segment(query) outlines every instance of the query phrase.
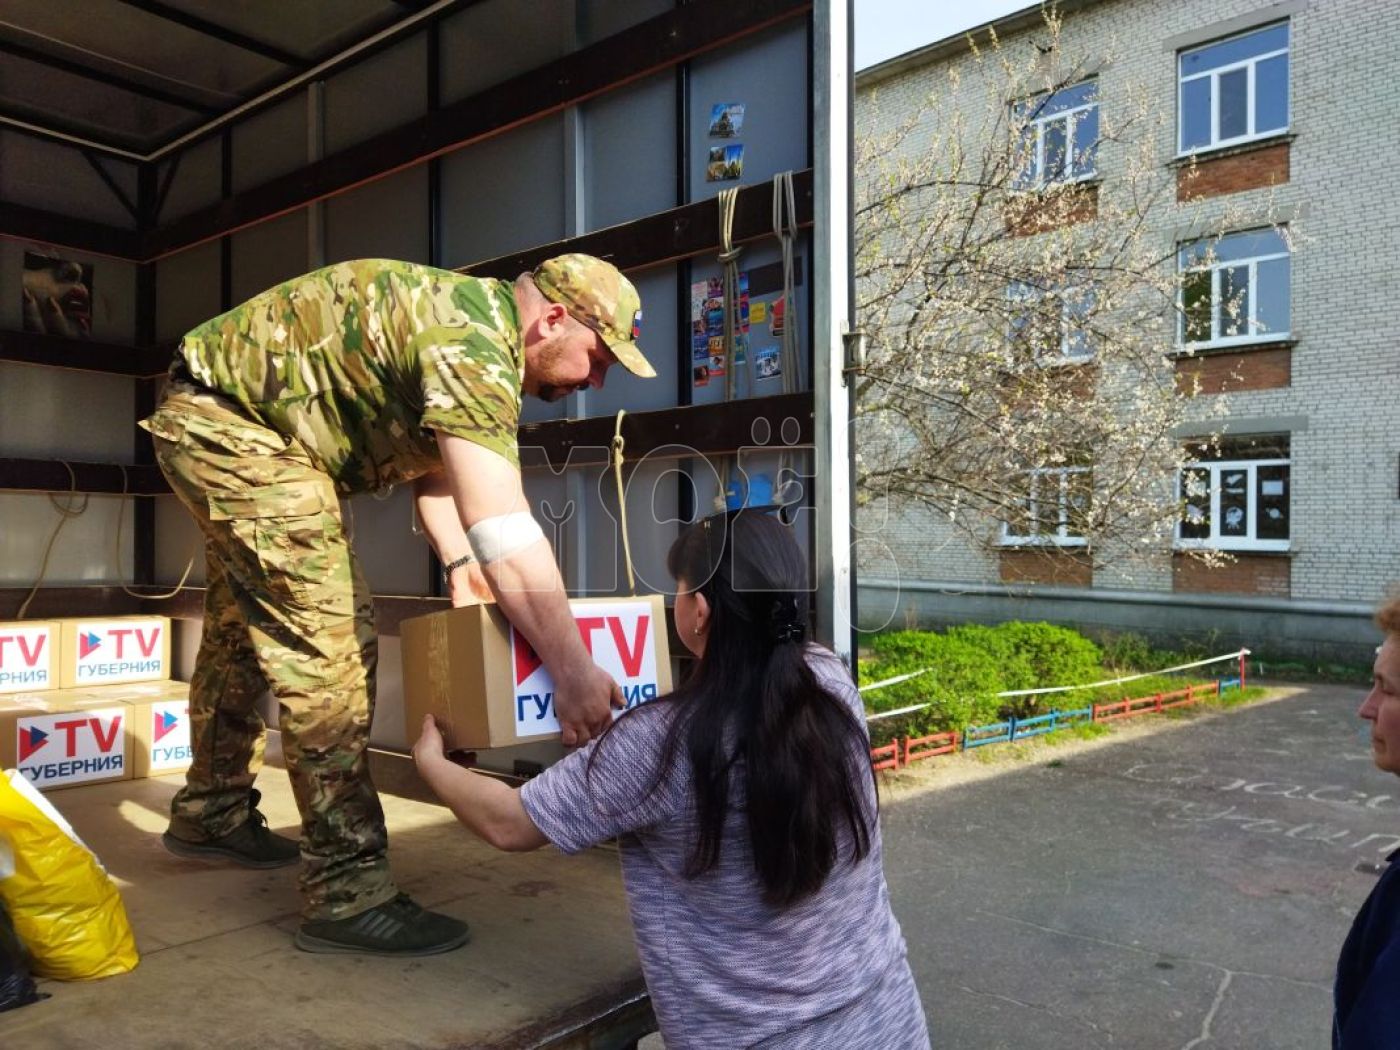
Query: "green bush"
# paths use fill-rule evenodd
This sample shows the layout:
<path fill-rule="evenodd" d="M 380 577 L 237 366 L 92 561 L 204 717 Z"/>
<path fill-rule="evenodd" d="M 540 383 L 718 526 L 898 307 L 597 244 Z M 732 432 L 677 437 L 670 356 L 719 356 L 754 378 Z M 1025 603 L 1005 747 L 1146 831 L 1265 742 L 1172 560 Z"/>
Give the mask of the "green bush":
<path fill-rule="evenodd" d="M 1129 673 L 1153 671 L 1173 664 L 1161 660 L 1166 654 L 1154 648 L 1144 636 L 1131 632 L 1115 632 L 1105 636 L 1102 646 L 1104 665 L 1116 671 Z"/>
<path fill-rule="evenodd" d="M 866 695 L 867 704 L 874 713 L 919 704 L 931 705 L 923 711 L 909 716 L 909 735 L 922 735 L 994 720 L 999 704 L 995 694 L 1005 688 L 995 657 L 961 639 L 929 632 L 902 631 L 879 635 L 871 643 L 876 658 L 861 669 L 862 684 L 927 668 L 929 673 Z"/>
<path fill-rule="evenodd" d="M 1068 685 L 1095 681 L 1102 676 L 1102 655 L 1097 645 L 1074 630 L 1046 623 L 1013 621 L 998 625 L 994 631 L 1006 639 L 1012 649 L 1022 655 L 1029 665 L 1037 686 Z"/>
<path fill-rule="evenodd" d="M 901 715 L 895 717 L 878 719 L 869 723 L 870 744 L 872 748 L 880 747 L 907 737 L 925 735 L 919 727 L 922 721 L 917 715 Z"/>
<path fill-rule="evenodd" d="M 1210 684 L 1211 679 L 1197 676 L 1165 675 L 1154 675 L 1125 683 L 1088 690 L 1078 690 L 1070 694 L 1064 694 L 1058 706 L 1063 708 L 1071 705 L 1071 697 L 1075 706 L 1087 706 L 1091 703 L 1111 703 L 1126 699 L 1136 699 L 1162 693 L 1174 693 L 1185 689 L 1190 685 Z"/>
<path fill-rule="evenodd" d="M 997 638 L 998 651 L 1014 653 L 1017 666 L 1025 669 L 1022 675 L 1027 684 L 1008 688 L 1039 688 L 1092 682 L 1104 677 L 1099 647 L 1078 632 L 1046 623 L 1011 621 L 990 629 Z M 1004 713 L 1018 717 L 1029 717 L 1065 705 L 1071 694 L 1048 695 L 1014 698 L 1003 706 Z"/>
<path fill-rule="evenodd" d="M 998 627 L 976 624 L 968 624 L 950 628 L 946 633 L 948 637 L 959 639 L 987 653 L 997 660 L 1003 685 L 1001 690 L 1018 690 L 1035 688 L 1042 684 L 1037 678 L 1037 672 L 1025 651 L 1017 645 L 1016 639 L 1011 632 L 1004 630 L 1005 624 Z"/>
<path fill-rule="evenodd" d="M 864 695 L 872 714 L 927 703 L 923 710 L 872 723 L 872 741 L 877 745 L 902 736 L 915 736 L 995 722 L 1009 716 L 1029 717 L 1056 709 L 1065 710 L 1180 689 L 1199 678 L 1156 676 L 1125 684 L 1002 701 L 998 692 L 1094 682 L 1124 672 L 1149 671 L 1164 665 L 1163 660 L 1180 662 L 1180 655 L 1152 649 L 1143 637 L 1126 633 L 1110 638 L 1103 650 L 1078 632 L 1044 622 L 1009 622 L 995 626 L 961 625 L 942 633 L 907 630 L 876 635 L 870 642 L 870 656 L 858 663 L 858 680 L 862 685 L 922 669 L 932 669 L 911 680 Z M 1105 658 L 1114 665 L 1105 669 Z"/>
<path fill-rule="evenodd" d="M 1265 653 L 1256 653 L 1249 658 L 1249 674 L 1294 681 L 1320 681 L 1365 684 L 1371 682 L 1372 670 L 1369 664 L 1358 664 L 1306 662 Z"/>

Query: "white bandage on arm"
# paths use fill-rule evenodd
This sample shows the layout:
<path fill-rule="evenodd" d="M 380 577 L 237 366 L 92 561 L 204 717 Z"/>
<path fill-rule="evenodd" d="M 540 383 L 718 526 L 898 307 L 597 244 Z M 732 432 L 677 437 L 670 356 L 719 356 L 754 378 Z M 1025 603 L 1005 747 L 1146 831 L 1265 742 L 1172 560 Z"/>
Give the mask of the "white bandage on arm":
<path fill-rule="evenodd" d="M 518 512 L 483 519 L 468 530 L 467 539 L 478 561 L 484 565 L 499 561 L 524 549 L 545 538 L 542 530 L 531 514 L 527 512 Z"/>

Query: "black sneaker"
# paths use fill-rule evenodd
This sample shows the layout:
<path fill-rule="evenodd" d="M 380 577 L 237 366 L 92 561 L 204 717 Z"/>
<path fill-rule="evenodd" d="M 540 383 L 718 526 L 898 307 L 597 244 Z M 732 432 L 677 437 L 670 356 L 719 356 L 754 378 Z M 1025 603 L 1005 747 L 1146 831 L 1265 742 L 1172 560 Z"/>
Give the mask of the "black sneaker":
<path fill-rule="evenodd" d="M 248 819 L 232 832 L 218 839 L 197 842 L 180 838 L 167 830 L 161 838 L 166 849 L 176 856 L 207 859 L 228 859 L 244 867 L 264 869 L 286 866 L 297 862 L 300 857 L 299 842 L 270 832 L 266 817 L 256 808 L 261 798 L 260 792 L 252 788 L 250 795 Z"/>
<path fill-rule="evenodd" d="M 466 923 L 445 915 L 424 910 L 401 892 L 397 897 L 359 914 L 340 920 L 304 922 L 295 936 L 295 947 L 308 952 L 386 955 L 391 956 L 421 956 L 451 951 L 467 943 L 471 935 Z"/>

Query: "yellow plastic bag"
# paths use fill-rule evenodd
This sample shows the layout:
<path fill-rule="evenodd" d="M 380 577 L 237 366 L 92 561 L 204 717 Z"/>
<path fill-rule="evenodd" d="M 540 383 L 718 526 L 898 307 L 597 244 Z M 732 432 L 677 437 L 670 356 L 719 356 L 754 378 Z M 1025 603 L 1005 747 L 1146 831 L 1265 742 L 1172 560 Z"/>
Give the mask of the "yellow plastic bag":
<path fill-rule="evenodd" d="M 33 972 L 38 976 L 67 980 L 95 979 L 123 973 L 135 968 L 139 959 L 130 925 L 117 888 L 94 854 L 81 841 L 54 807 L 16 770 L 0 774 L 0 897 L 11 916 L 17 935 L 33 956 Z"/>

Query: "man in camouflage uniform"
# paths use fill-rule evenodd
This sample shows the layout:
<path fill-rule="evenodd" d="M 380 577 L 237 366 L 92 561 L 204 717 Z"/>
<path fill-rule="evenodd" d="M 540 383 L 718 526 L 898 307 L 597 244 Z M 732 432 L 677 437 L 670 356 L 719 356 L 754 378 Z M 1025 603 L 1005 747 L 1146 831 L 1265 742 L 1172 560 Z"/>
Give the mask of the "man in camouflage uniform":
<path fill-rule="evenodd" d="M 389 873 L 383 812 L 368 773 L 366 749 L 373 712 L 377 655 L 371 596 L 343 529 L 338 498 L 414 481 L 420 521 L 446 567 L 454 604 L 470 601 L 471 581 L 490 587 L 508 618 L 527 636 L 559 682 L 556 703 L 566 743 L 582 743 L 609 722 L 609 704 L 621 704 L 617 686 L 588 656 L 572 621 L 549 543 L 542 540 L 495 564 L 472 566 L 466 528 L 525 508 L 515 440 L 522 392 L 553 400 L 601 382 L 614 360 L 641 377 L 655 374 L 634 342 L 641 311 L 636 290 L 613 266 L 585 255 L 550 259 L 511 284 L 402 262 L 367 260 L 335 264 L 275 287 L 186 334 L 175 357 L 165 398 L 144 426 L 153 434 L 157 463 L 204 533 L 208 568 L 203 637 L 191 685 L 192 765 L 173 805 L 165 845 L 176 854 L 227 858 L 255 868 L 301 862 L 305 917 L 296 941 L 304 950 L 415 954 L 449 950 L 469 939 L 465 922 L 424 911 L 397 890 Z M 252 783 L 261 763 L 265 727 L 255 704 L 267 687 L 278 698 L 284 756 L 302 819 L 300 844 L 268 832 Z"/>

